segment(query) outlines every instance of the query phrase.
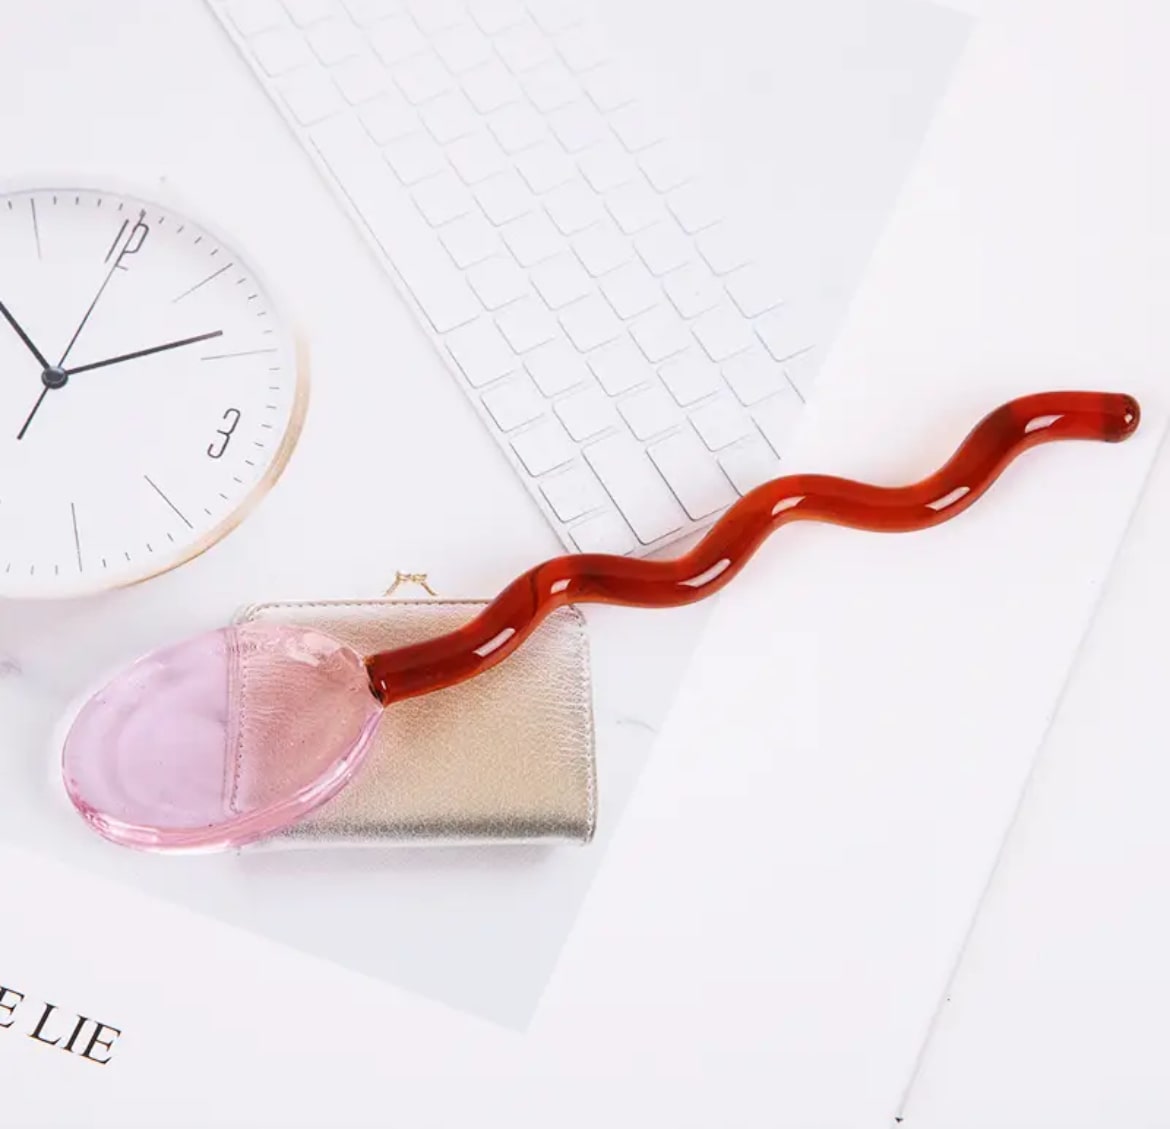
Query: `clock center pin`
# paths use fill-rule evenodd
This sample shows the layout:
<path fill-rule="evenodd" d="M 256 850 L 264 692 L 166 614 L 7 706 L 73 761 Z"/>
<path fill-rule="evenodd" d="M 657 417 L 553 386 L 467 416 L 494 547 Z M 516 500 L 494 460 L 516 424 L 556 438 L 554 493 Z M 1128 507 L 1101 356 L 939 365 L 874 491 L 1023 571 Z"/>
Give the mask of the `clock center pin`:
<path fill-rule="evenodd" d="M 69 377 L 67 372 L 59 366 L 53 366 L 43 370 L 41 376 L 42 383 L 48 389 L 58 389 L 63 387 L 68 383 Z"/>

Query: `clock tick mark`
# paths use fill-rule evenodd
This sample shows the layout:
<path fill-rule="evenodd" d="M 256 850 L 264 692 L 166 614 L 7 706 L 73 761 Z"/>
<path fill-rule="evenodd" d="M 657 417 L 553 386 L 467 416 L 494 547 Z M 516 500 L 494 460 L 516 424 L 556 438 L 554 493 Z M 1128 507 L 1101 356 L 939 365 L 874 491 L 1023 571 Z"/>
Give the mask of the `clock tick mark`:
<path fill-rule="evenodd" d="M 234 264 L 229 263 L 215 271 L 211 274 L 192 286 L 173 299 L 171 303 L 176 303 L 183 298 L 194 292 L 228 270 Z"/>
<path fill-rule="evenodd" d="M 202 240 L 202 235 L 198 235 L 195 239 L 193 245 L 198 245 Z"/>
<path fill-rule="evenodd" d="M 226 501 L 230 500 L 226 494 L 219 492 L 219 496 L 222 500 Z"/>
<path fill-rule="evenodd" d="M 34 236 L 38 260 L 42 259 L 42 252 L 36 206 L 35 198 L 30 198 L 30 206 Z"/>
<path fill-rule="evenodd" d="M 206 361 L 230 359 L 268 353 L 274 353 L 278 351 L 276 348 L 264 348 L 259 349 L 226 354 L 217 354 L 207 355 L 201 358 L 202 361 Z"/>
<path fill-rule="evenodd" d="M 186 524 L 188 528 L 193 529 L 193 525 L 187 518 L 152 479 L 147 475 L 144 474 L 144 479 L 174 512 Z"/>
<path fill-rule="evenodd" d="M 71 502 L 70 505 L 74 538 L 79 572 L 83 572 L 84 568 L 81 548 L 75 503 Z"/>

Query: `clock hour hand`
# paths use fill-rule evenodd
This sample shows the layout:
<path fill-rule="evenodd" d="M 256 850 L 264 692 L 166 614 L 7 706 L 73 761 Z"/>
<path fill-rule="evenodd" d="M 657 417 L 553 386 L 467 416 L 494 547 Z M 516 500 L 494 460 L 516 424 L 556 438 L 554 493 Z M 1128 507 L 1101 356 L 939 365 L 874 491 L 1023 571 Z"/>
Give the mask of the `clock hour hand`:
<path fill-rule="evenodd" d="M 2 301 L 0 303 L 0 312 L 41 366 L 43 371 L 50 367 L 49 363 Z"/>
<path fill-rule="evenodd" d="M 70 377 L 81 373 L 173 349 L 216 338 L 223 335 L 222 329 L 158 345 L 64 370 L 65 375 Z"/>

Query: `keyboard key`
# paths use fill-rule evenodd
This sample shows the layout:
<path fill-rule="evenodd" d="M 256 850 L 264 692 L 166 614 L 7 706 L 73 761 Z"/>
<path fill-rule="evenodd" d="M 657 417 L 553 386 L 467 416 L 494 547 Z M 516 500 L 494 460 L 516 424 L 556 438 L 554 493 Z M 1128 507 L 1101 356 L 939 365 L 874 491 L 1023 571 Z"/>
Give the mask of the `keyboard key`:
<path fill-rule="evenodd" d="M 555 255 L 563 246 L 563 242 L 552 223 L 544 212 L 536 211 L 502 226 L 501 233 L 504 241 L 521 266 L 530 267 Z"/>
<path fill-rule="evenodd" d="M 499 225 L 524 215 L 535 207 L 535 203 L 529 191 L 517 174 L 511 169 L 482 181 L 474 190 L 476 199 L 487 216 L 494 224 Z"/>
<path fill-rule="evenodd" d="M 613 225 L 601 222 L 581 232 L 572 242 L 573 248 L 587 271 L 594 277 L 598 277 L 630 261 L 633 257 L 633 250 L 628 239 L 620 234 Z"/>
<path fill-rule="evenodd" d="M 653 384 L 626 397 L 618 402 L 618 408 L 634 436 L 641 440 L 651 439 L 681 422 L 681 414 L 671 398 L 661 386 Z"/>
<path fill-rule="evenodd" d="M 412 194 L 416 204 L 426 220 L 433 226 L 445 224 L 470 211 L 474 205 L 470 192 L 450 170 L 441 172 L 418 183 Z"/>
<path fill-rule="evenodd" d="M 498 59 L 493 58 L 484 64 L 463 74 L 461 78 L 462 86 L 470 101 L 480 113 L 487 114 L 516 101 L 522 96 L 518 85 L 512 76 Z"/>
<path fill-rule="evenodd" d="M 630 333 L 643 353 L 649 361 L 656 363 L 687 348 L 692 341 L 685 325 L 672 310 L 664 306 L 652 311 L 634 323 Z"/>
<path fill-rule="evenodd" d="M 295 24 L 299 27 L 307 27 L 331 15 L 333 10 L 329 0 L 283 0 L 284 7 Z"/>
<path fill-rule="evenodd" d="M 520 0 L 467 0 L 469 12 L 481 31 L 488 35 L 494 35 L 506 28 L 520 22 L 526 18 L 526 12 Z"/>
<path fill-rule="evenodd" d="M 786 382 L 777 394 L 755 406 L 752 411 L 753 418 L 770 445 L 781 457 L 785 452 L 801 415 L 803 405 L 800 399 L 792 388 Z"/>
<path fill-rule="evenodd" d="M 436 331 L 442 334 L 473 319 L 479 312 L 479 304 L 458 270 L 452 264 L 409 202 L 403 199 L 391 172 L 377 151 L 372 149 L 359 124 L 348 115 L 339 115 L 309 130 L 308 138 L 338 181 L 346 187 L 346 191 L 372 235 Z"/>
<path fill-rule="evenodd" d="M 610 511 L 590 518 L 572 527 L 569 533 L 578 551 L 584 553 L 601 553 L 615 555 L 624 555 L 635 548 L 636 543 L 629 528 L 617 513 Z"/>
<path fill-rule="evenodd" d="M 582 22 L 582 7 L 579 0 L 529 0 L 528 7 L 533 19 L 546 34 L 553 35 Z"/>
<path fill-rule="evenodd" d="M 527 283 L 524 275 L 511 258 L 500 255 L 487 260 L 469 269 L 466 279 L 486 309 L 495 310 L 527 293 Z"/>
<path fill-rule="evenodd" d="M 277 0 L 237 0 L 226 9 L 228 16 L 241 35 L 247 38 L 263 31 L 283 26 L 287 23 L 285 13 Z"/>
<path fill-rule="evenodd" d="M 584 455 L 642 544 L 649 544 L 685 525 L 685 515 L 660 474 L 639 444 L 628 434 L 621 432 L 598 441 L 584 448 Z"/>
<path fill-rule="evenodd" d="M 320 121 L 343 109 L 343 102 L 335 86 L 324 71 L 318 68 L 301 68 L 277 84 L 277 88 L 297 121 L 302 125 L 308 126 Z"/>
<path fill-rule="evenodd" d="M 369 27 L 376 24 L 385 17 L 396 13 L 401 9 L 400 0 L 344 0 L 344 6 L 356 24 L 360 27 Z"/>
<path fill-rule="evenodd" d="M 403 183 L 408 187 L 443 170 L 445 163 L 441 150 L 429 136 L 420 132 L 399 138 L 389 143 L 384 150 L 385 159 Z"/>
<path fill-rule="evenodd" d="M 447 156 L 458 175 L 469 185 L 476 185 L 506 167 L 506 159 L 492 135 L 484 129 L 453 142 L 447 148 Z"/>
<path fill-rule="evenodd" d="M 692 158 L 677 142 L 667 140 L 653 146 L 641 153 L 638 159 L 639 165 L 650 184 L 660 193 L 666 193 L 682 185 L 691 179 L 695 174 Z"/>
<path fill-rule="evenodd" d="M 652 375 L 644 360 L 627 337 L 623 337 L 591 352 L 586 361 L 602 387 L 609 396 L 616 396 L 646 382 Z"/>
<path fill-rule="evenodd" d="M 581 24 L 571 28 L 557 38 L 557 50 L 571 70 L 578 72 L 584 72 L 608 60 L 609 50 L 599 29 L 591 24 Z"/>
<path fill-rule="evenodd" d="M 780 466 L 778 458 L 764 440 L 757 434 L 723 451 L 719 456 L 718 462 L 738 493 L 742 495 L 778 475 Z"/>
<path fill-rule="evenodd" d="M 489 127 L 504 151 L 508 153 L 515 153 L 539 141 L 545 135 L 547 127 L 543 118 L 527 103 L 518 102 L 499 109 L 489 120 Z"/>
<path fill-rule="evenodd" d="M 543 307 L 533 298 L 524 297 L 504 307 L 496 316 L 497 326 L 516 353 L 525 353 L 556 337 L 556 325 Z"/>
<path fill-rule="evenodd" d="M 692 235 L 710 227 L 722 219 L 722 212 L 713 194 L 707 186 L 701 183 L 687 183 L 669 194 L 666 204 L 683 230 Z"/>
<path fill-rule="evenodd" d="M 312 61 L 312 56 L 302 37 L 288 28 L 278 28 L 262 32 L 251 40 L 249 45 L 263 71 L 270 77 L 278 77 Z"/>
<path fill-rule="evenodd" d="M 730 305 L 724 304 L 705 313 L 695 320 L 692 327 L 696 337 L 712 360 L 721 361 L 747 348 L 752 344 L 753 336 L 750 324 Z"/>
<path fill-rule="evenodd" d="M 562 426 L 555 418 L 548 417 L 515 435 L 511 442 L 511 446 L 531 476 L 540 476 L 555 468 L 571 461 L 577 451 Z"/>
<path fill-rule="evenodd" d="M 438 143 L 445 145 L 470 134 L 478 128 L 479 118 L 462 92 L 454 90 L 435 98 L 422 108 L 419 114 L 424 125 Z"/>
<path fill-rule="evenodd" d="M 547 409 L 546 402 L 526 375 L 519 374 L 491 388 L 483 394 L 482 400 L 492 418 L 501 430 L 510 431 L 543 415 Z"/>
<path fill-rule="evenodd" d="M 568 104 L 579 97 L 579 88 L 576 80 L 568 71 L 559 59 L 553 58 L 541 64 L 522 77 L 521 84 L 527 97 L 540 112 L 548 113 Z"/>
<path fill-rule="evenodd" d="M 431 36 L 463 21 L 465 14 L 460 0 L 408 0 L 409 10 L 424 34 Z"/>
<path fill-rule="evenodd" d="M 754 322 L 756 332 L 774 359 L 783 361 L 807 349 L 812 343 L 807 330 L 801 323 L 796 311 L 786 306 L 782 306 L 765 314 Z"/>
<path fill-rule="evenodd" d="M 550 190 L 571 180 L 576 176 L 576 167 L 554 141 L 544 141 L 536 144 L 515 155 L 515 166 L 533 193 L 542 195 Z"/>
<path fill-rule="evenodd" d="M 549 193 L 543 201 L 546 210 L 559 230 L 565 235 L 572 235 L 588 227 L 598 219 L 602 212 L 600 199 L 581 179 L 563 185 Z"/>
<path fill-rule="evenodd" d="M 666 220 L 653 226 L 635 237 L 634 244 L 638 254 L 652 272 L 660 276 L 684 266 L 693 259 L 693 250 L 690 242 L 675 223 Z"/>
<path fill-rule="evenodd" d="M 681 316 L 691 318 L 717 305 L 722 297 L 721 289 L 708 268 L 703 264 L 689 264 L 664 276 L 662 282 L 666 294 Z"/>
<path fill-rule="evenodd" d="M 364 50 L 364 40 L 358 31 L 347 20 L 334 18 L 317 24 L 308 31 L 306 38 L 310 47 L 319 60 L 326 66 L 333 66 L 359 54 Z"/>
<path fill-rule="evenodd" d="M 631 236 L 665 217 L 664 209 L 660 198 L 644 181 L 634 180 L 613 190 L 605 199 L 605 205 L 622 231 Z"/>
<path fill-rule="evenodd" d="M 360 105 L 383 93 L 391 81 L 387 72 L 373 56 L 367 52 L 349 59 L 332 69 L 330 74 L 346 101 L 353 105 Z"/>
<path fill-rule="evenodd" d="M 362 107 L 358 116 L 367 132 L 376 145 L 382 146 L 394 139 L 411 133 L 417 129 L 417 116 L 396 89 L 382 94 Z"/>
<path fill-rule="evenodd" d="M 577 299 L 585 296 L 592 288 L 592 282 L 578 260 L 570 253 L 563 253 L 533 268 L 530 278 L 534 287 L 550 309 L 557 310 Z"/>
<path fill-rule="evenodd" d="M 652 309 L 661 299 L 661 290 L 654 279 L 640 262 L 634 260 L 609 273 L 602 280 L 600 285 L 602 292 L 620 318 L 627 319 Z"/>
<path fill-rule="evenodd" d="M 717 275 L 725 275 L 748 263 L 752 257 L 748 238 L 731 224 L 724 221 L 697 236 L 696 243 L 700 254 Z"/>
<path fill-rule="evenodd" d="M 583 85 L 590 99 L 604 114 L 634 101 L 636 95 L 636 88 L 629 75 L 620 65 L 609 63 L 590 70 L 583 77 Z"/>
<path fill-rule="evenodd" d="M 691 423 L 710 451 L 717 451 L 754 432 L 752 421 L 741 406 L 730 396 L 724 394 L 696 408 L 689 417 Z"/>
<path fill-rule="evenodd" d="M 492 50 L 490 40 L 477 28 L 470 24 L 462 24 L 441 33 L 432 40 L 434 50 L 453 74 L 459 75 L 478 66 L 492 58 Z"/>
<path fill-rule="evenodd" d="M 439 237 L 457 266 L 464 269 L 486 260 L 499 250 L 499 240 L 495 230 L 480 214 L 474 213 L 461 216 L 439 228 Z"/>
<path fill-rule="evenodd" d="M 445 338 L 446 346 L 459 367 L 473 387 L 479 388 L 505 375 L 517 367 L 517 360 L 513 352 L 494 324 L 488 318 L 481 318 L 450 333 Z"/>
<path fill-rule="evenodd" d="M 554 51 L 551 43 L 531 22 L 523 21 L 500 32 L 494 39 L 495 50 L 514 74 L 520 75 L 531 70 L 552 58 Z"/>
<path fill-rule="evenodd" d="M 371 46 L 379 57 L 387 66 L 392 67 L 426 50 L 427 44 L 417 26 L 408 15 L 394 15 L 378 22 L 370 29 L 368 37 Z"/>
<path fill-rule="evenodd" d="M 580 152 L 606 136 L 606 128 L 604 120 L 593 106 L 584 100 L 579 100 L 566 105 L 548 115 L 549 125 L 557 139 L 566 151 L 571 154 Z"/>
<path fill-rule="evenodd" d="M 626 150 L 632 153 L 638 153 L 665 139 L 668 133 L 660 119 L 641 103 L 635 103 L 617 110 L 609 117 L 609 123 L 615 134 Z"/>
<path fill-rule="evenodd" d="M 823 359 L 821 351 L 813 347 L 784 360 L 783 366 L 786 377 L 802 400 L 806 401 Z"/>
<path fill-rule="evenodd" d="M 692 349 L 665 362 L 658 370 L 660 377 L 678 404 L 684 408 L 722 388 L 722 379 L 717 368 L 696 349 Z"/>
<path fill-rule="evenodd" d="M 761 348 L 755 347 L 733 356 L 722 365 L 722 373 L 738 399 L 746 406 L 751 406 L 784 387 L 788 387 L 783 371 Z"/>
<path fill-rule="evenodd" d="M 622 329 L 621 323 L 599 295 L 590 295 L 566 307 L 560 314 L 560 322 L 573 344 L 582 352 L 586 352 L 618 336 Z"/>
<path fill-rule="evenodd" d="M 574 387 L 589 379 L 590 375 L 582 358 L 562 339 L 555 339 L 528 354 L 524 360 L 525 367 L 542 393 L 550 397 Z"/>
<path fill-rule="evenodd" d="M 554 410 L 574 440 L 581 441 L 594 437 L 618 423 L 618 417 L 611 402 L 600 389 L 593 385 L 555 401 Z"/>
<path fill-rule="evenodd" d="M 728 293 L 739 310 L 748 318 L 754 318 L 781 303 L 780 287 L 772 273 L 759 265 L 753 264 L 741 268 L 727 277 L 725 285 Z"/>
<path fill-rule="evenodd" d="M 632 179 L 636 173 L 636 167 L 627 154 L 623 152 L 616 142 L 601 140 L 579 154 L 578 165 L 585 179 L 595 191 L 604 194 Z"/>
<path fill-rule="evenodd" d="M 596 477 L 586 464 L 579 462 L 562 471 L 542 479 L 540 486 L 542 492 L 559 519 L 565 523 L 606 504 L 608 500 Z"/>
<path fill-rule="evenodd" d="M 394 79 L 408 100 L 415 105 L 420 105 L 451 89 L 454 82 L 453 77 L 433 52 L 427 52 L 413 57 L 397 65 L 393 71 Z"/>
<path fill-rule="evenodd" d="M 717 465 L 711 462 L 698 438 L 692 431 L 683 430 L 649 447 L 649 455 L 692 520 L 701 520 L 735 501 L 736 495 L 731 483 Z"/>

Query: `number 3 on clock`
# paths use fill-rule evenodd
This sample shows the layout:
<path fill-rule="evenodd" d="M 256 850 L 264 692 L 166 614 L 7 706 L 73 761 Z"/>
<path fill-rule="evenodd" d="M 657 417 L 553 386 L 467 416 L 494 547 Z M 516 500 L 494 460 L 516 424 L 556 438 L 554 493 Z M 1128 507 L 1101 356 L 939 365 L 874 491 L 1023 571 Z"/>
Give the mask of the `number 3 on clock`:
<path fill-rule="evenodd" d="M 241 412 L 235 408 L 229 408 L 224 412 L 222 420 L 227 426 L 216 431 L 216 435 L 220 437 L 219 441 L 214 440 L 207 447 L 207 456 L 213 459 L 218 459 L 222 457 L 241 418 Z"/>

